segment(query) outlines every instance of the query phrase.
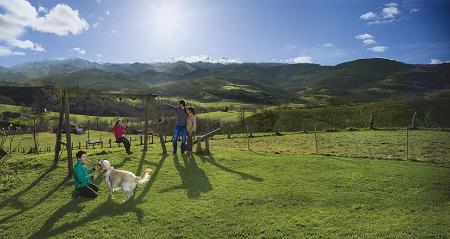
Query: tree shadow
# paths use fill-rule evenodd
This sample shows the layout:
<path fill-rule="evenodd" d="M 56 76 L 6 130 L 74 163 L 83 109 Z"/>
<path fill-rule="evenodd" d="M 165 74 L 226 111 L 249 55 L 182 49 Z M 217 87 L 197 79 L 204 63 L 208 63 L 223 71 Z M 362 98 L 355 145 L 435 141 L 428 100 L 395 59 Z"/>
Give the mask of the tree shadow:
<path fill-rule="evenodd" d="M 145 185 L 145 186 L 143 190 L 136 199 L 137 202 L 141 203 L 143 200 L 143 199 L 147 194 L 151 187 L 154 183 L 155 182 L 160 170 L 162 167 L 164 162 L 167 157 L 167 155 L 163 154 L 160 160 L 156 166 L 154 171 L 153 171 L 149 180 Z M 142 171 L 142 166 L 140 167 L 138 167 L 138 169 L 137 173 L 141 173 Z"/>
<path fill-rule="evenodd" d="M 22 208 L 21 210 L 11 215 L 1 219 L 0 222 L 0 224 L 4 223 L 13 218 L 37 206 L 42 203 L 51 196 L 69 181 L 71 177 L 67 176 L 59 183 L 59 184 L 55 186 L 55 188 L 50 191 L 42 197 L 37 201 L 30 206 Z"/>
<path fill-rule="evenodd" d="M 180 164 L 178 157 L 174 157 L 174 162 L 175 166 L 179 173 L 181 180 L 181 185 L 173 186 L 166 189 L 161 190 L 160 193 L 168 192 L 174 190 L 182 189 L 186 189 L 187 196 L 192 199 L 196 199 L 200 197 L 200 194 L 208 192 L 212 190 L 212 186 L 203 169 L 199 168 L 195 160 L 194 156 L 190 156 L 182 155 L 184 167 Z"/>
<path fill-rule="evenodd" d="M 61 207 L 48 218 L 38 231 L 29 237 L 32 238 L 45 238 L 57 235 L 76 228 L 85 224 L 96 220 L 103 217 L 111 217 L 124 214 L 129 212 L 133 212 L 136 214 L 138 222 L 142 223 L 144 213 L 142 209 L 136 207 L 137 203 L 133 198 L 123 203 L 119 203 L 112 200 L 108 200 L 101 204 L 87 215 L 85 217 L 81 218 L 74 222 L 65 224 L 56 228 L 52 228 L 57 222 L 67 214 L 71 212 L 80 213 L 83 209 L 80 204 L 90 199 L 77 198 L 70 201 Z"/>
<path fill-rule="evenodd" d="M 2 209 L 8 205 L 10 204 L 17 209 L 24 209 L 26 206 L 18 200 L 19 198 L 20 197 L 32 189 L 36 186 L 46 177 L 53 172 L 55 168 L 54 167 L 50 167 L 30 184 L 25 188 L 12 196 L 11 197 L 0 204 L 0 208 Z"/>
<path fill-rule="evenodd" d="M 231 169 L 225 166 L 218 163 L 212 155 L 205 156 L 201 155 L 198 156 L 205 162 L 207 162 L 215 166 L 224 171 L 235 174 L 239 175 L 242 179 L 248 180 L 249 179 L 257 182 L 261 182 L 265 179 L 255 176 L 242 172 Z"/>
<path fill-rule="evenodd" d="M 146 155 L 147 151 L 143 150 L 142 153 L 141 158 L 139 162 L 138 169 L 137 167 L 136 174 L 137 176 L 141 175 L 143 169 L 143 165 L 145 164 L 149 164 L 154 166 L 157 167 L 158 167 L 158 164 L 148 161 L 145 160 Z"/>

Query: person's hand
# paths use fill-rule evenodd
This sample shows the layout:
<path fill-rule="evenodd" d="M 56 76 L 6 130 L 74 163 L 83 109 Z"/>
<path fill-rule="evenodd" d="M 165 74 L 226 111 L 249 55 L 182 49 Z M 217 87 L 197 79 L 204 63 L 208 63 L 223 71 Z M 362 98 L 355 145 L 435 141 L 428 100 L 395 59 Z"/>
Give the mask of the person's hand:
<path fill-rule="evenodd" d="M 94 175 L 92 177 L 94 181 L 97 177 L 97 175 Z"/>
<path fill-rule="evenodd" d="M 94 169 L 97 171 L 99 171 L 100 167 L 98 164 L 94 166 Z"/>

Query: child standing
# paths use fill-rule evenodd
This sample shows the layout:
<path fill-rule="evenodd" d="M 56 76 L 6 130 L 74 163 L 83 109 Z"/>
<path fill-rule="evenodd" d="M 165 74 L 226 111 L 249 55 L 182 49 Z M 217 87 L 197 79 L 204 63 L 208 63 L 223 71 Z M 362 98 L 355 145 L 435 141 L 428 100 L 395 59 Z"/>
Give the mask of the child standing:
<path fill-rule="evenodd" d="M 192 155 L 193 141 L 194 136 L 196 131 L 197 123 L 196 124 L 195 108 L 191 106 L 190 105 L 187 109 L 186 128 L 188 138 L 187 141 L 187 150 L 189 155 Z"/>

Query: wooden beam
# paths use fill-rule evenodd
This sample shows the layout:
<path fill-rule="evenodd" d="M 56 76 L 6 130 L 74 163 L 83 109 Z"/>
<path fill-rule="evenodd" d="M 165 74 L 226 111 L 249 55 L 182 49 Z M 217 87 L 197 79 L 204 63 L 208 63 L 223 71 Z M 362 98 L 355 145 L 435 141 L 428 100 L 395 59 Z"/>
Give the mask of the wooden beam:
<path fill-rule="evenodd" d="M 149 103 L 150 97 L 147 96 L 145 99 L 145 104 L 144 121 L 145 121 L 144 126 L 144 146 L 143 150 L 146 151 L 147 151 L 148 145 L 148 130 L 149 112 Z"/>
<path fill-rule="evenodd" d="M 68 174 L 71 175 L 73 174 L 73 168 L 72 149 L 71 130 L 70 118 L 69 105 L 69 98 L 67 94 L 65 94 L 65 116 L 66 136 L 66 146 L 67 156 L 68 170 Z"/>
<path fill-rule="evenodd" d="M 62 130 L 64 115 L 65 102 L 65 98 L 64 93 L 61 93 L 60 96 L 60 102 L 59 115 L 57 127 L 56 137 L 55 150 L 54 158 L 53 167 L 56 167 L 59 161 L 59 153 L 61 149 Z"/>

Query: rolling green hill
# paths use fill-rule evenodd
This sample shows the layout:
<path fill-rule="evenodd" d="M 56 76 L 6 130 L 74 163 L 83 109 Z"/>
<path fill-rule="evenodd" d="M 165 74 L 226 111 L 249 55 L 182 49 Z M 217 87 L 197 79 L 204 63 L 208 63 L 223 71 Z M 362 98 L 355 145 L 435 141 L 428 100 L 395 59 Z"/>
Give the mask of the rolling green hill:
<path fill-rule="evenodd" d="M 179 97 L 206 102 L 223 101 L 264 104 L 296 103 L 311 107 L 330 105 L 343 105 L 384 100 L 401 96 L 416 95 L 421 95 L 435 91 L 450 88 L 450 64 L 426 65 L 413 65 L 391 60 L 379 58 L 372 59 L 361 59 L 332 66 L 323 66 L 316 64 L 245 63 L 241 64 L 227 64 L 200 62 L 190 63 L 179 61 L 175 62 L 146 64 L 148 63 L 117 64 L 105 63 L 101 64 L 80 59 L 35 62 L 27 63 L 9 68 L 0 68 L 0 85 L 13 85 L 29 83 L 40 84 L 44 82 L 60 85 L 83 86 L 90 84 L 103 83 L 95 85 L 94 89 L 105 91 L 151 91 L 165 97 Z"/>

